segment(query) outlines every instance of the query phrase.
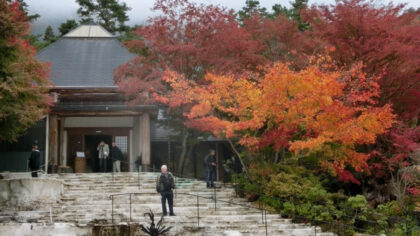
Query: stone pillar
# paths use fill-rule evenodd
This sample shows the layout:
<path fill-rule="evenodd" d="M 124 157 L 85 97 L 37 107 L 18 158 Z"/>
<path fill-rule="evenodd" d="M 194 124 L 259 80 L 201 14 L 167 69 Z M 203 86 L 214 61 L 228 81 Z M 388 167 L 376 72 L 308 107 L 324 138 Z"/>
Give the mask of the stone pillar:
<path fill-rule="evenodd" d="M 151 147 L 150 126 L 150 118 L 149 113 L 145 113 L 141 115 L 140 120 L 140 144 L 142 156 L 142 164 L 144 167 L 152 165 L 151 164 Z"/>
<path fill-rule="evenodd" d="M 57 169 L 58 161 L 58 128 L 57 115 L 51 114 L 49 116 L 49 135 L 48 133 L 49 139 L 49 148 L 48 152 L 49 158 L 48 158 L 50 162 L 45 164 L 50 164 L 52 168 L 49 170 L 53 173 L 55 173 Z"/>

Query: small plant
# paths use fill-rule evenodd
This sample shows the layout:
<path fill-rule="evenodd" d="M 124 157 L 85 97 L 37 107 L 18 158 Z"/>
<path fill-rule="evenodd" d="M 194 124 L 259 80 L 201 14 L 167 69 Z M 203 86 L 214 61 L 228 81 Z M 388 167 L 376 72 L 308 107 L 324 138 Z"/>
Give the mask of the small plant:
<path fill-rule="evenodd" d="M 146 233 L 151 236 L 157 236 L 162 235 L 167 232 L 172 228 L 172 226 L 168 227 L 167 227 L 163 225 L 164 221 L 164 217 L 163 215 L 157 224 L 158 225 L 155 225 L 154 220 L 154 214 L 150 209 L 150 211 L 149 213 L 145 213 L 144 216 L 148 216 L 151 220 L 150 226 L 146 227 L 145 227 L 142 225 L 140 226 L 142 231 Z"/>

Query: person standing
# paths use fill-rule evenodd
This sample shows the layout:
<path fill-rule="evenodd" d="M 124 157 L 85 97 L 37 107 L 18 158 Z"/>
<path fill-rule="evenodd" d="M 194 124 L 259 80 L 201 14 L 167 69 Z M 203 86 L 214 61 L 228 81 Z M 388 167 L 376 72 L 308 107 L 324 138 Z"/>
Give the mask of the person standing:
<path fill-rule="evenodd" d="M 107 170 L 107 159 L 109 155 L 109 148 L 108 144 L 107 144 L 103 141 L 101 141 L 98 146 L 97 149 L 98 150 L 99 166 L 100 172 L 106 172 Z"/>
<path fill-rule="evenodd" d="M 167 200 L 169 207 L 170 216 L 175 216 L 173 209 L 173 190 L 175 187 L 174 179 L 173 174 L 167 171 L 167 167 L 166 165 L 162 165 L 161 170 L 161 175 L 158 176 L 156 184 L 156 188 L 157 192 L 161 194 L 162 212 L 165 217 L 167 215 L 166 202 Z"/>
<path fill-rule="evenodd" d="M 113 172 L 121 172 L 120 168 L 120 164 L 123 158 L 123 154 L 119 147 L 117 146 L 115 142 L 112 142 L 112 147 L 111 156 L 113 163 Z"/>
<path fill-rule="evenodd" d="M 209 154 L 205 156 L 204 161 L 205 166 L 206 170 L 206 182 L 207 188 L 213 188 L 214 186 L 214 182 L 216 174 L 216 160 L 215 155 L 216 153 L 214 149 L 210 149 L 210 150 Z"/>
<path fill-rule="evenodd" d="M 30 167 L 32 177 L 38 177 L 38 172 L 40 168 L 40 152 L 37 145 L 33 145 L 31 154 L 29 158 L 29 169 Z"/>

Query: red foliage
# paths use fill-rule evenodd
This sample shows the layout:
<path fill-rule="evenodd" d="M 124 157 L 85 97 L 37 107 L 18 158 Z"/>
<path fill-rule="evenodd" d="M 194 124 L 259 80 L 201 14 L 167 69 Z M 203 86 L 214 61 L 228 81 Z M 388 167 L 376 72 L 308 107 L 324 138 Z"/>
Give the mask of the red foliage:
<path fill-rule="evenodd" d="M 382 91 L 380 99 L 381 104 L 392 102 L 398 114 L 405 114 L 409 117 L 415 117 L 419 115 L 420 99 L 411 99 L 414 94 L 418 94 L 420 87 L 420 38 L 420 21 L 416 20 L 418 15 L 411 13 L 402 13 L 403 5 L 394 6 L 390 4 L 383 7 L 371 2 L 362 0 L 342 0 L 332 7 L 322 6 L 315 6 L 305 12 L 305 19 L 312 25 L 311 37 L 315 38 L 313 48 L 332 47 L 336 49 L 329 55 L 341 66 L 351 66 L 362 61 L 365 66 L 363 70 L 369 76 L 383 75 L 379 82 Z"/>
<path fill-rule="evenodd" d="M 153 97 L 148 97 L 145 93 L 153 92 L 161 95 L 165 94 L 168 88 L 161 83 L 164 73 L 168 69 L 183 75 L 190 80 L 203 81 L 204 74 L 208 72 L 224 73 L 239 72 L 249 69 L 253 70 L 259 65 L 267 61 L 260 53 L 262 46 L 258 41 L 252 39 L 252 35 L 243 28 L 239 27 L 233 12 L 217 6 L 209 5 L 208 6 L 191 3 L 186 0 L 158 0 L 154 6 L 154 10 L 163 12 L 161 16 L 150 19 L 146 25 L 138 27 L 134 32 L 139 38 L 126 43 L 127 47 L 139 56 L 119 67 L 115 72 L 115 79 L 121 90 L 125 92 L 128 98 L 135 103 L 142 101 L 154 102 Z"/>
<path fill-rule="evenodd" d="M 29 127 L 42 118 L 52 103 L 48 95 L 48 87 L 51 85 L 48 79 L 49 70 L 48 65 L 40 62 L 35 59 L 36 50 L 29 43 L 27 39 L 29 35 L 29 25 L 25 14 L 20 10 L 18 1 L 12 1 L 0 0 L 0 73 L 1 77 L 0 92 L 0 140 L 14 140 Z"/>
<path fill-rule="evenodd" d="M 336 173 L 337 171 L 338 179 L 339 181 L 346 182 L 350 182 L 355 184 L 360 185 L 360 181 L 356 179 L 352 173 L 350 171 L 341 169 L 337 167 L 335 167 Z"/>

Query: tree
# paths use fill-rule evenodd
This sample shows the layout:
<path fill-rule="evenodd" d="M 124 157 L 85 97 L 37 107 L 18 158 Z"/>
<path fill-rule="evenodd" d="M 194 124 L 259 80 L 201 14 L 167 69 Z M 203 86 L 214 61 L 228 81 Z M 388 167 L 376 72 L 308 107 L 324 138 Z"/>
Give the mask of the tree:
<path fill-rule="evenodd" d="M 291 2 L 292 8 L 285 7 L 280 4 L 276 4 L 272 6 L 272 12 L 268 12 L 266 8 L 260 6 L 259 1 L 255 0 L 246 0 L 246 6 L 241 9 L 238 13 L 239 19 L 241 21 L 257 16 L 272 19 L 276 19 L 279 15 L 283 15 L 291 20 L 295 21 L 299 30 L 303 31 L 309 29 L 309 24 L 302 21 L 301 16 L 301 10 L 306 8 L 308 0 L 296 0 L 293 2 Z"/>
<path fill-rule="evenodd" d="M 78 14 L 81 18 L 81 23 L 87 23 L 92 21 L 96 21 L 107 30 L 112 33 L 119 32 L 124 32 L 128 29 L 125 24 L 129 19 L 127 12 L 130 8 L 123 2 L 121 3 L 117 0 L 76 0 L 79 5 Z"/>
<path fill-rule="evenodd" d="M 51 26 L 48 26 L 45 31 L 44 34 L 43 40 L 49 43 L 51 43 L 55 41 L 56 40 L 56 36 L 54 34 L 53 30 Z"/>
<path fill-rule="evenodd" d="M 267 62 L 266 58 L 260 55 L 260 43 L 252 38 L 250 34 L 244 29 L 240 28 L 233 12 L 220 7 L 209 5 L 209 6 L 194 4 L 184 0 L 161 0 L 156 2 L 154 9 L 163 13 L 158 17 L 150 19 L 147 24 L 136 29 L 134 34 L 140 37 L 124 43 L 130 50 L 138 56 L 118 68 L 115 72 L 114 77 L 120 89 L 125 92 L 131 104 L 142 103 L 153 103 L 157 101 L 149 94 L 154 93 L 164 95 L 171 89 L 162 83 L 162 76 L 167 68 L 183 75 L 188 79 L 199 83 L 204 82 L 204 74 L 210 71 L 217 72 L 239 72 L 245 69 L 258 70 L 258 66 Z M 193 130 L 183 126 L 185 119 L 182 114 L 188 107 L 177 107 L 177 110 L 169 110 L 172 114 L 171 127 L 177 130 L 183 146 L 180 157 L 180 171 L 182 171 L 184 161 L 189 150 L 188 144 L 194 139 Z"/>
<path fill-rule="evenodd" d="M 317 62 L 299 71 L 290 70 L 289 64 L 277 63 L 267 69 L 263 76 L 258 78 L 254 76 L 223 76 L 207 73 L 205 85 L 187 79 L 182 75 L 172 72 L 168 72 L 164 79 L 173 90 L 163 97 L 156 95 L 160 102 L 167 104 L 173 108 L 187 105 L 191 107 L 185 114 L 188 119 L 187 126 L 198 130 L 212 132 L 213 135 L 231 140 L 236 138 L 239 144 L 244 146 L 253 152 L 258 152 L 267 147 L 271 147 L 275 150 L 282 148 L 286 148 L 294 152 L 298 157 L 313 156 L 317 157 L 322 168 L 333 175 L 338 175 L 340 180 L 360 183 L 346 168 L 361 172 L 368 170 L 367 162 L 369 155 L 358 151 L 357 146 L 375 143 L 377 135 L 385 133 L 392 126 L 394 117 L 389 106 L 376 107 L 359 101 L 369 101 L 377 96 L 378 86 L 372 81 L 364 93 L 354 92 L 359 84 L 351 82 L 367 79 L 359 66 L 350 71 L 342 71 L 338 69 L 334 71 L 326 70 L 331 64 L 326 62 Z M 350 85 L 353 89 L 347 90 Z"/>
<path fill-rule="evenodd" d="M 23 0 L 17 0 L 18 3 L 19 1 L 19 8 L 23 13 L 26 17 L 26 21 L 29 21 L 27 22 L 31 23 L 38 19 L 40 16 L 39 14 L 35 14 L 29 15 L 28 9 L 27 9 L 28 7 L 27 3 Z"/>
<path fill-rule="evenodd" d="M 35 54 L 35 49 L 29 45 L 27 38 L 29 34 L 29 24 L 25 13 L 20 10 L 20 5 L 18 1 L 0 0 L 0 100 L 0 140 L 9 141 L 14 140 L 28 128 L 43 117 L 47 112 L 50 101 L 48 94 L 48 87 L 50 83 L 48 79 L 48 66 L 38 61 L 34 58 Z"/>
<path fill-rule="evenodd" d="M 310 37 L 316 39 L 312 44 L 314 48 L 335 48 L 331 55 L 334 61 L 340 66 L 350 67 L 355 63 L 363 62 L 365 66 L 364 71 L 369 75 L 383 75 L 379 82 L 381 90 L 380 104 L 392 103 L 396 112 L 406 119 L 418 117 L 419 113 L 420 65 L 420 41 L 420 22 L 416 13 L 403 12 L 403 5 L 391 5 L 379 6 L 369 1 L 359 0 L 343 0 L 332 6 L 315 6 L 305 12 L 305 18 L 310 24 L 313 29 L 310 33 Z"/>
<path fill-rule="evenodd" d="M 66 34 L 78 26 L 78 23 L 74 20 L 68 20 L 60 24 L 59 28 L 58 29 L 60 33 L 61 37 L 62 36 Z"/>
<path fill-rule="evenodd" d="M 246 4 L 238 13 L 239 19 L 242 20 L 252 17 L 252 16 L 257 14 L 260 15 L 265 16 L 268 14 L 266 8 L 260 6 L 260 4 L 258 0 L 246 0 L 245 4 Z"/>

